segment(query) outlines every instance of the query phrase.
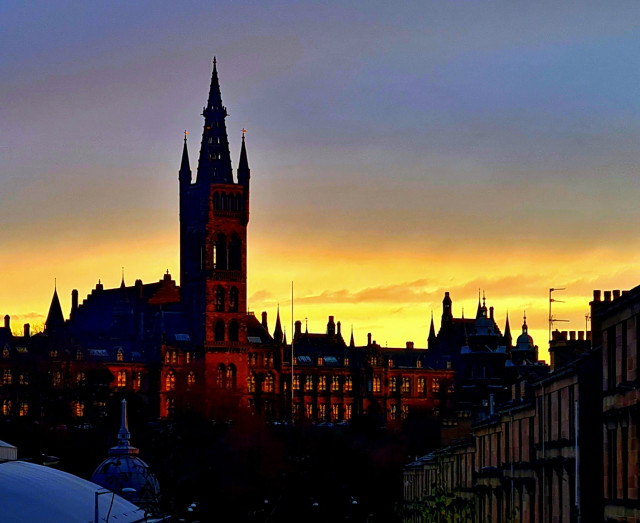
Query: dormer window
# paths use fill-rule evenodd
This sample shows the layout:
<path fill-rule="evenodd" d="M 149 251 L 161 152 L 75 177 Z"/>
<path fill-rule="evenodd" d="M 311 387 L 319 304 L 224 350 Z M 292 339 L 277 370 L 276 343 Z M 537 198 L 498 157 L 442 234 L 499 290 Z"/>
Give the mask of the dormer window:
<path fill-rule="evenodd" d="M 122 349 L 118 349 L 116 357 L 116 359 L 119 363 L 120 362 L 124 361 L 124 354 Z"/>

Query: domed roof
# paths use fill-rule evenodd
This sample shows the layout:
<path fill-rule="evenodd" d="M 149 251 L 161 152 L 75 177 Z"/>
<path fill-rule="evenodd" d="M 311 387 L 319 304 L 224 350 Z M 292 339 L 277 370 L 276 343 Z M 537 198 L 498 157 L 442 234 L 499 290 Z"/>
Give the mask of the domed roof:
<path fill-rule="evenodd" d="M 65 472 L 39 465 L 18 461 L 0 462 L 0 505 L 2 509 L 2 521 L 8 523 L 21 523 L 27 521 L 45 521 L 55 523 L 83 523 L 94 521 L 96 500 L 95 494 L 103 492 L 99 485 Z M 121 497 L 105 491 L 105 495 L 98 495 L 99 522 L 105 521 L 109 512 L 111 521 L 126 522 L 139 522 L 144 520 L 144 511 Z"/>
<path fill-rule="evenodd" d="M 521 350 L 526 351 L 536 349 L 534 344 L 533 339 L 528 333 L 528 327 L 526 321 L 526 316 L 525 314 L 522 329 L 522 333 L 517 339 L 515 350 Z"/>
<path fill-rule="evenodd" d="M 130 445 L 130 434 L 128 428 L 126 408 L 126 400 L 122 400 L 122 423 L 118 435 L 118 444 L 110 449 L 108 458 L 98 466 L 91 477 L 91 481 L 117 493 L 134 503 L 144 506 L 155 505 L 159 492 L 159 484 L 146 463 L 138 457 L 139 449 Z"/>

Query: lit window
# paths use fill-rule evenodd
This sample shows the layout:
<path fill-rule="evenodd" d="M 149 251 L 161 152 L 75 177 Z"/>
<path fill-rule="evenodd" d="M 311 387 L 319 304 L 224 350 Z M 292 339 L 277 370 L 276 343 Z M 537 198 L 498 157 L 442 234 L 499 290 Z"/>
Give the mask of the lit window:
<path fill-rule="evenodd" d="M 390 381 L 390 392 L 397 392 L 398 386 L 397 387 L 398 384 L 397 377 L 392 377 Z"/>
<path fill-rule="evenodd" d="M 235 389 L 236 385 L 236 367 L 232 364 L 231 364 L 227 367 L 226 376 L 226 382 L 225 386 L 228 388 Z"/>
<path fill-rule="evenodd" d="M 102 401 L 98 401 L 94 403 L 94 404 L 98 413 L 98 415 L 102 418 L 106 417 L 107 412 L 106 411 L 106 402 Z"/>
<path fill-rule="evenodd" d="M 308 376 L 310 375 L 306 376 L 305 381 L 304 390 L 307 391 L 312 391 L 313 389 L 313 383 L 312 376 Z"/>
<path fill-rule="evenodd" d="M 165 390 L 167 391 L 171 391 L 175 390 L 175 385 L 176 377 L 174 372 L 173 371 L 169 371 L 166 376 L 165 381 Z"/>
<path fill-rule="evenodd" d="M 142 385 L 142 372 L 138 371 L 139 372 L 135 373 L 134 383 L 134 387 L 137 389 L 141 389 Z"/>
<path fill-rule="evenodd" d="M 220 364 L 217 368 L 216 375 L 216 386 L 219 388 L 224 388 L 225 384 L 226 369 L 224 365 Z"/>
<path fill-rule="evenodd" d="M 351 376 L 347 376 L 345 379 L 344 386 L 344 390 L 345 392 L 349 392 L 352 391 L 353 381 Z"/>
<path fill-rule="evenodd" d="M 397 405 L 393 404 L 390 407 L 389 417 L 391 420 L 395 420 L 397 417 Z"/>
<path fill-rule="evenodd" d="M 332 380 L 331 389 L 334 392 L 338 392 L 340 388 L 339 377 L 337 376 L 333 376 Z"/>
<path fill-rule="evenodd" d="M 394 367 L 394 363 L 393 359 L 389 358 L 388 363 L 389 368 L 393 368 Z"/>
<path fill-rule="evenodd" d="M 178 355 L 177 351 L 171 351 L 171 363 L 176 364 L 178 361 Z"/>
<path fill-rule="evenodd" d="M 454 383 L 452 382 L 448 385 L 447 390 L 448 393 L 453 393 L 455 389 L 454 388 Z"/>
<path fill-rule="evenodd" d="M 192 356 L 191 352 L 186 352 L 185 355 L 185 363 L 188 364 L 192 361 Z"/>
<path fill-rule="evenodd" d="M 438 378 L 433 378 L 432 380 L 432 384 L 431 388 L 433 392 L 438 392 L 440 389 L 440 379 Z"/>
<path fill-rule="evenodd" d="M 52 349 L 50 352 L 51 359 L 52 358 L 57 358 L 58 356 L 58 350 L 56 349 Z"/>
<path fill-rule="evenodd" d="M 166 398 L 166 402 L 167 416 L 169 417 L 173 417 L 175 413 L 175 398 Z"/>
<path fill-rule="evenodd" d="M 11 400 L 4 399 L 2 403 L 2 415 L 5 416 L 9 416 L 11 413 L 12 407 Z"/>
<path fill-rule="evenodd" d="M 332 417 L 332 420 L 336 421 L 339 420 L 339 409 L 340 405 L 338 404 L 332 404 L 332 409 L 331 413 Z"/>
<path fill-rule="evenodd" d="M 422 360 L 418 360 L 417 363 L 417 368 L 422 368 Z"/>
<path fill-rule="evenodd" d="M 376 393 L 380 393 L 381 391 L 381 378 L 379 375 L 375 375 L 373 379 L 373 392 Z"/>
<path fill-rule="evenodd" d="M 21 401 L 19 405 L 19 417 L 23 417 L 28 415 L 29 407 L 28 403 L 29 402 Z"/>
<path fill-rule="evenodd" d="M 406 419 L 408 417 L 409 411 L 409 406 L 407 405 L 402 405 L 401 409 L 401 413 L 402 419 Z"/>
<path fill-rule="evenodd" d="M 294 403 L 293 406 L 293 416 L 295 417 L 299 416 L 300 410 L 300 403 Z"/>
<path fill-rule="evenodd" d="M 319 356 L 317 359 L 317 365 L 319 366 L 323 366 L 324 360 L 322 356 Z"/>
<path fill-rule="evenodd" d="M 122 349 L 120 349 L 117 351 L 117 355 L 116 358 L 118 362 L 120 362 L 124 361 L 124 353 Z"/>
<path fill-rule="evenodd" d="M 82 361 L 83 359 L 83 354 L 81 350 L 77 350 L 76 353 L 76 360 L 78 361 Z"/>
<path fill-rule="evenodd" d="M 423 377 L 419 377 L 417 380 L 417 393 L 423 395 L 425 392 L 425 378 Z"/>
<path fill-rule="evenodd" d="M 10 369 L 4 369 L 3 372 L 3 385 L 11 385 L 12 381 L 12 374 Z"/>
<path fill-rule="evenodd" d="M 19 375 L 19 384 L 22 385 L 29 385 L 29 377 L 28 373 L 24 372 Z"/>
<path fill-rule="evenodd" d="M 165 363 L 168 364 L 171 362 L 171 356 L 170 351 L 167 351 L 165 354 Z"/>
<path fill-rule="evenodd" d="M 293 382 L 293 386 L 294 390 L 300 390 L 300 376 L 298 375 L 294 375 Z"/>
<path fill-rule="evenodd" d="M 86 377 L 85 373 L 81 371 L 76 374 L 76 383 L 79 385 L 81 385 L 85 383 Z"/>
<path fill-rule="evenodd" d="M 84 412 L 85 406 L 83 402 L 77 401 L 73 403 L 73 415 L 76 417 L 82 417 L 84 416 Z"/>
<path fill-rule="evenodd" d="M 326 389 L 326 376 L 319 376 L 318 381 L 318 390 L 321 391 L 325 391 Z"/>
<path fill-rule="evenodd" d="M 194 372 L 192 371 L 188 373 L 187 382 L 189 386 L 190 386 L 194 385 L 196 381 L 196 377 Z"/>
<path fill-rule="evenodd" d="M 344 416 L 346 420 L 350 420 L 352 417 L 352 406 L 351 404 L 347 404 L 346 406 L 345 404 Z"/>
<path fill-rule="evenodd" d="M 123 370 L 119 370 L 117 376 L 117 387 L 126 387 L 127 381 L 126 371 Z"/>
<path fill-rule="evenodd" d="M 312 419 L 313 417 L 313 404 L 311 403 L 306 403 L 305 406 L 305 417 L 308 419 Z"/>
<path fill-rule="evenodd" d="M 320 404 L 319 405 L 319 409 L 318 416 L 320 420 L 324 420 L 326 417 L 326 404 L 322 403 Z"/>
<path fill-rule="evenodd" d="M 344 366 L 347 367 L 349 366 L 349 359 L 350 358 L 346 357 L 344 359 Z"/>
<path fill-rule="evenodd" d="M 62 373 L 59 371 L 54 371 L 52 375 L 52 385 L 55 387 L 60 387 L 62 384 Z"/>
<path fill-rule="evenodd" d="M 273 374 L 269 373 L 270 374 L 267 374 L 263 382 L 263 392 L 273 392 L 274 390 L 274 378 Z"/>
<path fill-rule="evenodd" d="M 254 374 L 251 374 L 247 379 L 247 384 L 248 392 L 253 393 L 257 392 L 256 391 L 256 378 Z"/>
<path fill-rule="evenodd" d="M 402 380 L 402 393 L 407 394 L 411 393 L 411 381 L 409 377 L 403 377 Z"/>

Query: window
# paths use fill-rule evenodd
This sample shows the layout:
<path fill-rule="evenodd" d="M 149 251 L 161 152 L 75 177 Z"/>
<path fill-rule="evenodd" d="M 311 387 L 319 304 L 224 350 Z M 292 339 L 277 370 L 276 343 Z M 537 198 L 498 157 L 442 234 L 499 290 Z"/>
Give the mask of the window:
<path fill-rule="evenodd" d="M 274 392 L 274 377 L 272 373 L 268 373 L 265 378 L 263 382 L 263 392 L 267 392 L 269 393 Z"/>
<path fill-rule="evenodd" d="M 241 241 L 237 235 L 233 235 L 229 244 L 229 269 L 234 270 L 241 270 Z"/>
<path fill-rule="evenodd" d="M 12 374 L 10 369 L 4 369 L 3 372 L 3 385 L 11 385 L 12 381 Z"/>
<path fill-rule="evenodd" d="M 346 406 L 345 404 L 344 417 L 346 420 L 350 420 L 352 417 L 352 406 L 351 404 L 347 404 Z"/>
<path fill-rule="evenodd" d="M 296 390 L 300 390 L 300 376 L 298 375 L 294 375 L 293 380 L 293 389 Z"/>
<path fill-rule="evenodd" d="M 402 405 L 401 409 L 401 413 L 402 419 L 406 419 L 408 417 L 409 413 L 409 406 L 407 405 Z"/>
<path fill-rule="evenodd" d="M 420 376 L 417 380 L 417 393 L 421 395 L 424 395 L 425 391 L 425 378 Z"/>
<path fill-rule="evenodd" d="M 230 292 L 229 309 L 229 310 L 234 312 L 238 311 L 239 293 L 237 287 L 233 287 Z"/>
<path fill-rule="evenodd" d="M 166 403 L 167 416 L 172 418 L 175 414 L 175 398 L 171 397 L 170 398 L 166 398 Z"/>
<path fill-rule="evenodd" d="M 321 420 L 325 420 L 326 418 L 326 404 L 322 403 L 318 405 L 320 406 L 319 407 L 318 418 Z"/>
<path fill-rule="evenodd" d="M 396 378 L 395 376 L 391 378 L 390 383 L 390 392 L 397 392 L 398 388 L 398 383 L 397 376 Z"/>
<path fill-rule="evenodd" d="M 193 360 L 193 357 L 191 352 L 187 351 L 185 354 L 185 363 L 188 364 Z"/>
<path fill-rule="evenodd" d="M 232 320 L 230 323 L 229 328 L 229 341 L 234 342 L 240 341 L 239 340 L 239 328 L 238 324 L 236 320 Z"/>
<path fill-rule="evenodd" d="M 178 352 L 176 351 L 171 351 L 171 363 L 173 364 L 177 364 L 178 362 Z"/>
<path fill-rule="evenodd" d="M 26 372 L 24 372 L 19 375 L 19 384 L 22 385 L 29 385 L 29 374 Z"/>
<path fill-rule="evenodd" d="M 82 385 L 84 384 L 86 380 L 86 376 L 84 372 L 81 371 L 76 374 L 76 382 L 78 385 Z"/>
<path fill-rule="evenodd" d="M 3 358 L 9 358 L 10 354 L 10 353 L 9 349 L 5 347 L 3 350 Z"/>
<path fill-rule="evenodd" d="M 76 360 L 78 361 L 82 361 L 83 359 L 83 354 L 81 350 L 77 350 L 76 353 Z"/>
<path fill-rule="evenodd" d="M 381 391 L 381 378 L 379 375 L 375 375 L 373 379 L 373 392 L 376 393 L 380 393 Z"/>
<path fill-rule="evenodd" d="M 431 385 L 432 392 L 439 392 L 440 388 L 440 379 L 438 378 L 433 378 L 432 381 Z"/>
<path fill-rule="evenodd" d="M 124 354 L 122 349 L 118 349 L 116 357 L 116 359 L 119 363 L 120 362 L 124 361 Z"/>
<path fill-rule="evenodd" d="M 312 419 L 313 417 L 313 404 L 311 403 L 306 403 L 305 406 L 305 417 L 308 419 Z"/>
<path fill-rule="evenodd" d="M 300 403 L 297 403 L 297 402 L 293 404 L 293 417 L 298 417 L 300 412 Z"/>
<path fill-rule="evenodd" d="M 21 401 L 19 405 L 19 417 L 23 417 L 28 415 L 29 407 L 28 402 L 24 401 Z"/>
<path fill-rule="evenodd" d="M 119 370 L 117 374 L 117 387 L 126 387 L 127 381 L 126 371 L 122 370 Z"/>
<path fill-rule="evenodd" d="M 352 389 L 353 381 L 351 376 L 347 376 L 345 379 L 344 386 L 344 390 L 345 392 L 349 392 L 353 390 Z"/>
<path fill-rule="evenodd" d="M 251 374 L 247 379 L 247 384 L 248 392 L 251 393 L 255 393 L 256 391 L 256 378 L 254 374 Z"/>
<path fill-rule="evenodd" d="M 333 421 L 336 421 L 340 419 L 339 413 L 339 409 L 340 405 L 338 404 L 332 404 L 331 411 L 331 416 Z"/>
<path fill-rule="evenodd" d="M 214 341 L 220 341 L 218 342 L 224 341 L 225 327 L 224 323 L 222 320 L 218 320 L 215 325 L 214 334 Z"/>
<path fill-rule="evenodd" d="M 390 407 L 389 416 L 390 420 L 396 420 L 397 416 L 397 405 L 393 404 Z"/>
<path fill-rule="evenodd" d="M 85 406 L 83 402 L 77 401 L 72 403 L 73 416 L 79 418 L 84 416 L 84 412 Z"/>
<path fill-rule="evenodd" d="M 326 376 L 319 376 L 318 381 L 318 390 L 321 391 L 325 391 L 327 383 L 326 382 Z"/>
<path fill-rule="evenodd" d="M 165 354 L 165 359 L 164 357 L 165 364 L 170 364 L 171 360 L 171 356 L 170 351 L 166 351 Z"/>
<path fill-rule="evenodd" d="M 332 380 L 331 389 L 332 392 L 338 392 L 340 388 L 339 379 L 339 377 L 337 376 L 333 376 Z"/>
<path fill-rule="evenodd" d="M 135 388 L 137 389 L 141 389 L 142 387 L 142 372 L 139 371 L 134 374 L 134 378 L 133 383 Z"/>
<path fill-rule="evenodd" d="M 249 398 L 248 401 L 248 407 L 251 414 L 251 415 L 255 415 L 256 411 L 255 406 L 255 401 L 253 398 Z"/>
<path fill-rule="evenodd" d="M 58 350 L 56 349 L 52 349 L 50 352 L 50 356 L 53 360 L 54 359 L 58 357 Z"/>
<path fill-rule="evenodd" d="M 12 405 L 11 400 L 5 399 L 2 403 L 2 415 L 5 416 L 9 416 L 11 413 L 12 409 Z"/>
<path fill-rule="evenodd" d="M 226 257 L 226 239 L 224 235 L 220 234 L 216 238 L 215 244 L 213 246 L 213 258 L 212 260 L 214 269 L 219 269 L 224 270 L 227 268 Z"/>
<path fill-rule="evenodd" d="M 169 371 L 166 376 L 165 379 L 165 390 L 168 391 L 174 391 L 175 389 L 175 383 L 176 379 L 175 374 L 173 371 Z"/>
<path fill-rule="evenodd" d="M 249 353 L 248 357 L 249 359 L 249 365 L 253 365 L 253 366 L 257 365 L 257 354 L 255 353 Z"/>
<path fill-rule="evenodd" d="M 62 383 L 62 373 L 59 371 L 54 371 L 52 375 L 52 383 L 53 387 L 61 387 Z"/>
<path fill-rule="evenodd" d="M 218 286 L 215 292 L 215 298 L 214 307 L 215 311 L 220 312 L 224 311 L 224 290 L 222 286 Z"/>
<path fill-rule="evenodd" d="M 225 386 L 226 369 L 224 365 L 225 364 L 219 364 L 216 371 L 216 386 L 219 388 L 224 388 Z"/>
<path fill-rule="evenodd" d="M 306 375 L 305 380 L 304 390 L 308 392 L 313 390 L 313 383 L 312 376 L 307 376 Z"/>
<path fill-rule="evenodd" d="M 348 367 L 349 365 L 349 357 L 345 357 L 343 363 L 345 367 Z"/>
<path fill-rule="evenodd" d="M 226 378 L 226 387 L 228 388 L 235 389 L 236 387 L 236 369 L 235 365 L 231 364 L 227 367 Z"/>
<path fill-rule="evenodd" d="M 406 394 L 410 394 L 411 390 L 411 381 L 409 377 L 403 377 L 402 380 L 402 393 Z"/>

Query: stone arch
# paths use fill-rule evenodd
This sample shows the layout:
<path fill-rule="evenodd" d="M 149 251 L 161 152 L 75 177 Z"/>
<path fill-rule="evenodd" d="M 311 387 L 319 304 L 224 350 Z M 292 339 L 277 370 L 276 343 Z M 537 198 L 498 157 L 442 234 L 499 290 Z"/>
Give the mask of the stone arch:
<path fill-rule="evenodd" d="M 223 320 L 218 320 L 215 325 L 214 330 L 214 341 L 224 341 L 225 329 L 225 325 Z"/>

